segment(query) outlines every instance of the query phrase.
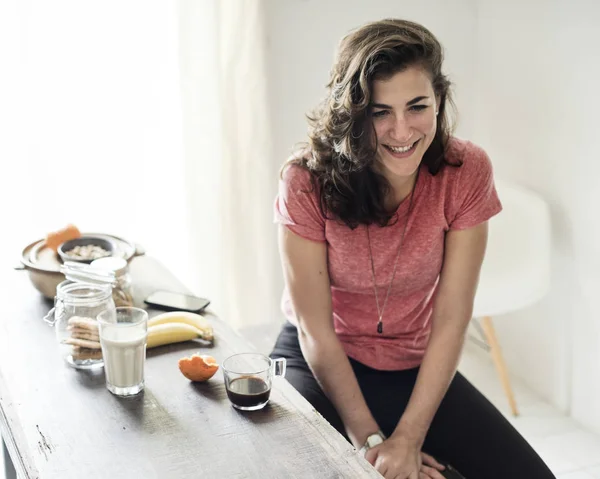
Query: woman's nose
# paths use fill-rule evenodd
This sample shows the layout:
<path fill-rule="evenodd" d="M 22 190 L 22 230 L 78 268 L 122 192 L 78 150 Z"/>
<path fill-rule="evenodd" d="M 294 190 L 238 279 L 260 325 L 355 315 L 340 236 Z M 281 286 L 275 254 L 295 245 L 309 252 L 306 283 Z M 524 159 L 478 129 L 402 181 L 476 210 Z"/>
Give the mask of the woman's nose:
<path fill-rule="evenodd" d="M 398 115 L 395 119 L 390 135 L 395 142 L 403 143 L 409 140 L 411 136 L 411 130 L 409 125 L 406 119 L 403 115 Z"/>

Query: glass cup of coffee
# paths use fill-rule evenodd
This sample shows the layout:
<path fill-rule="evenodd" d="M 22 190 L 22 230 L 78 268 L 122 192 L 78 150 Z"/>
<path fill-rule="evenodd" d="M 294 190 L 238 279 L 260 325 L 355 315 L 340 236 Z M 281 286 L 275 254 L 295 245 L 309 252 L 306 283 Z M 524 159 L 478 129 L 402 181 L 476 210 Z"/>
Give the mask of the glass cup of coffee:
<path fill-rule="evenodd" d="M 234 407 L 240 410 L 249 411 L 262 409 L 268 403 L 270 395 L 274 376 L 285 377 L 286 363 L 285 358 L 273 359 L 259 353 L 241 353 L 229 357 L 223 362 L 222 366 L 227 394 L 230 401 Z"/>
<path fill-rule="evenodd" d="M 98 315 L 99 334 L 103 358 L 107 389 L 116 396 L 131 396 L 140 393 L 144 388 L 144 366 L 146 354 L 147 329 L 148 313 L 143 309 L 132 307 L 117 307 L 115 316 L 114 312 L 103 312 Z"/>

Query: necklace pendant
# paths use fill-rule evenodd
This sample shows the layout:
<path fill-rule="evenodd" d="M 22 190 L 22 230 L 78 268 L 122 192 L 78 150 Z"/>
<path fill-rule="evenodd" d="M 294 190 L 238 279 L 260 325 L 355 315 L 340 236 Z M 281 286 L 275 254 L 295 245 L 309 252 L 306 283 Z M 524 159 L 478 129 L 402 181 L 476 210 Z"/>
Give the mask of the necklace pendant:
<path fill-rule="evenodd" d="M 377 332 L 380 334 L 384 333 L 383 332 L 383 325 L 381 321 L 379 321 L 377 327 Z"/>

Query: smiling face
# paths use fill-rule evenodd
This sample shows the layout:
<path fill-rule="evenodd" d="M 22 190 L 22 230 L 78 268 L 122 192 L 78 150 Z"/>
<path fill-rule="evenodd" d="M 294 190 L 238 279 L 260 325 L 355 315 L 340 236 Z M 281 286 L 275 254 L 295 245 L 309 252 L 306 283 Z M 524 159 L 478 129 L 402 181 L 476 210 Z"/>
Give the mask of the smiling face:
<path fill-rule="evenodd" d="M 431 80 L 425 71 L 417 67 L 410 67 L 384 80 L 374 80 L 371 108 L 371 115 L 377 142 L 377 154 L 381 171 L 393 186 L 407 182 L 413 178 L 424 155 L 436 135 L 436 117 L 437 103 Z"/>

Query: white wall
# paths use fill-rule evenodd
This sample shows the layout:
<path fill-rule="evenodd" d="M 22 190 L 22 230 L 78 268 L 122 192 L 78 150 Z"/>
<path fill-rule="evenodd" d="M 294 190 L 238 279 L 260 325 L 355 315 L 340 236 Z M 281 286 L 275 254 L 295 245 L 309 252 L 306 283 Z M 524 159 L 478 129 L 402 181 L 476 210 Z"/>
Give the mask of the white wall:
<path fill-rule="evenodd" d="M 269 43 L 269 78 L 271 93 L 271 115 L 273 127 L 273 175 L 277 174 L 279 168 L 296 143 L 306 140 L 307 123 L 304 115 L 317 104 L 324 94 L 337 44 L 344 34 L 366 22 L 389 17 L 398 17 L 420 22 L 432 30 L 446 48 L 446 71 L 456 85 L 455 98 L 460 115 L 457 133 L 468 138 L 473 126 L 473 119 L 469 98 L 473 85 L 475 49 L 475 9 L 473 0 L 454 0 L 451 6 L 444 0 L 411 1 L 405 0 L 380 0 L 367 2 L 363 0 L 267 0 Z M 280 267 L 273 273 L 281 279 Z M 276 183 L 272 185 L 275 196 Z"/>
<path fill-rule="evenodd" d="M 542 194 L 551 204 L 553 225 L 553 273 L 551 294 L 538 305 L 520 313 L 497 320 L 498 332 L 510 370 L 521 376 L 542 395 L 589 427 L 600 432 L 600 309 L 595 298 L 600 290 L 600 197 L 597 189 L 600 172 L 600 157 L 596 143 L 600 95 L 597 84 L 600 67 L 598 48 L 600 44 L 600 4 L 591 0 L 539 0 L 499 2 L 480 0 L 478 5 L 475 116 L 473 139 L 485 147 L 493 159 L 497 174 L 519 182 Z"/>
<path fill-rule="evenodd" d="M 472 87 L 474 62 L 475 8 L 470 0 L 454 0 L 451 7 L 443 0 L 412 1 L 402 0 L 382 0 L 366 2 L 361 0 L 268 0 L 269 61 L 273 100 L 271 104 L 274 127 L 276 161 L 280 163 L 286 158 L 295 143 L 305 140 L 306 124 L 304 114 L 322 98 L 337 44 L 344 34 L 366 22 L 389 17 L 398 17 L 420 22 L 433 31 L 446 48 L 446 70 L 456 85 L 456 99 L 461 112 L 460 133 L 465 134 L 472 128 L 472 117 L 469 113 L 470 108 L 469 93 Z"/>

